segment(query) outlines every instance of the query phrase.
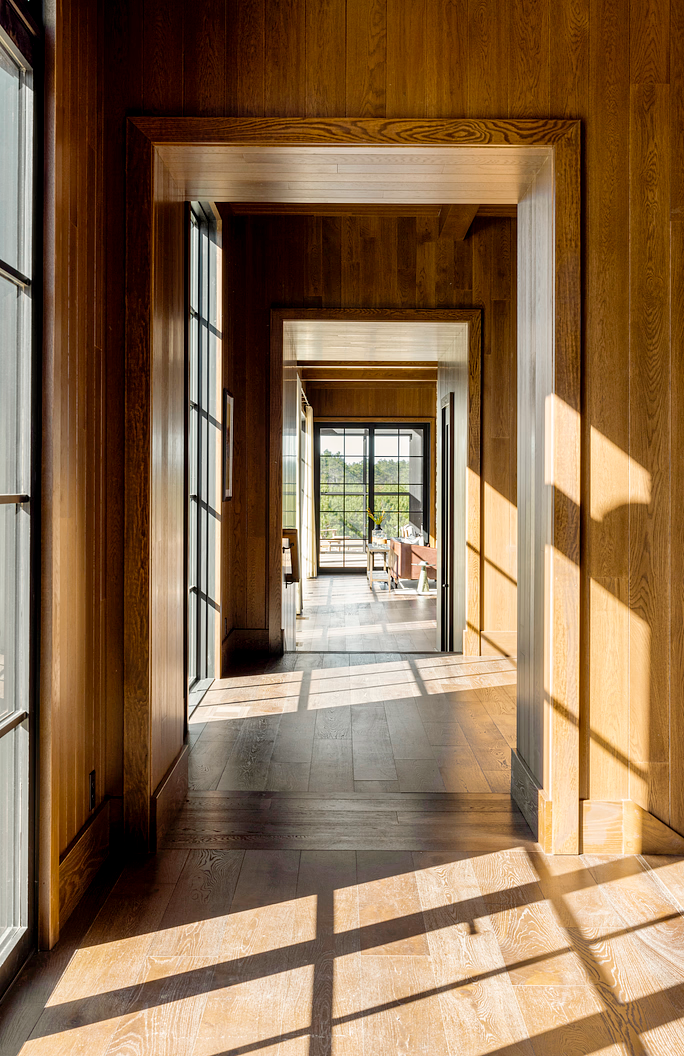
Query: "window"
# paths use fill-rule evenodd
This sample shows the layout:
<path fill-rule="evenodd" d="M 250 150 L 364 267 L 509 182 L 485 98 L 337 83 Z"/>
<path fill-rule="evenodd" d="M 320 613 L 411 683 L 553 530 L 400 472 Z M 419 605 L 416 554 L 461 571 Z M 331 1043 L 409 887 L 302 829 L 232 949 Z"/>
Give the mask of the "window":
<path fill-rule="evenodd" d="M 187 441 L 188 493 L 188 614 L 187 621 L 188 689 L 201 692 L 218 673 L 218 644 L 220 613 L 218 581 L 221 509 L 221 404 L 222 390 L 220 314 L 219 306 L 220 252 L 216 228 L 212 213 L 193 202 L 190 215 L 189 301 L 188 326 L 188 418 Z"/>
<path fill-rule="evenodd" d="M 316 469 L 318 524 L 318 568 L 366 568 L 365 544 L 374 526 L 367 512 L 369 508 L 375 515 L 384 514 L 382 528 L 390 536 L 398 537 L 401 527 L 410 524 L 426 538 L 429 530 L 429 475 L 428 470 L 429 426 L 408 424 L 316 424 Z"/>
<path fill-rule="evenodd" d="M 0 29 L 0 991 L 29 949 L 32 908 L 29 895 L 32 874 L 30 792 L 32 736 L 31 675 L 31 598 L 32 390 L 33 322 L 31 283 L 33 268 L 32 220 L 33 112 L 32 74 L 29 65 Z"/>

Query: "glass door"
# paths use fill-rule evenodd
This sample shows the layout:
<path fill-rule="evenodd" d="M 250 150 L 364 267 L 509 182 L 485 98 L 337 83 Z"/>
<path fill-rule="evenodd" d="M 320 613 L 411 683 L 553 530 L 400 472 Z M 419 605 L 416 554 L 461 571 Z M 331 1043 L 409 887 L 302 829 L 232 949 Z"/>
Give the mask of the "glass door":
<path fill-rule="evenodd" d="M 321 426 L 317 426 L 318 504 L 318 544 L 319 566 L 321 570 L 331 569 L 366 568 L 365 546 L 368 519 L 366 511 L 369 501 L 369 428 L 354 426 Z"/>
<path fill-rule="evenodd" d="M 408 525 L 427 542 L 429 527 L 429 473 L 428 469 L 429 429 L 427 424 L 317 424 L 315 428 L 316 504 L 318 519 L 318 565 L 320 572 L 366 569 L 366 545 L 374 525 L 368 514 L 368 508 L 376 515 L 383 514 L 382 528 L 389 537 L 399 537 L 401 529 Z"/>
<path fill-rule="evenodd" d="M 33 107 L 31 70 L 9 40 L 0 31 L 0 993 L 27 954 L 32 940 L 32 902 L 29 896 L 32 877 L 32 836 L 31 813 L 32 773 L 31 597 L 32 463 L 31 453 L 33 332 L 31 286 L 33 253 L 32 240 L 32 175 Z"/>
<path fill-rule="evenodd" d="M 191 707 L 196 702 L 218 674 L 220 618 L 219 586 L 221 502 L 222 387 L 220 312 L 220 250 L 213 216 L 193 202 L 190 218 L 188 353 L 188 410 L 187 437 L 188 519 L 187 680 Z"/>

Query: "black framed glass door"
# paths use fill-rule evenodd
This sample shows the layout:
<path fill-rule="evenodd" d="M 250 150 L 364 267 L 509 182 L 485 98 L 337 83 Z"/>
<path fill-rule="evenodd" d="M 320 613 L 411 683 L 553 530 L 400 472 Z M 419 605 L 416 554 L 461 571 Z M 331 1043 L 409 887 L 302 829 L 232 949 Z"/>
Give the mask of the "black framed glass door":
<path fill-rule="evenodd" d="M 375 423 L 315 423 L 315 473 L 318 567 L 320 571 L 360 570 L 366 567 L 366 544 L 375 525 L 367 511 L 383 515 L 382 527 L 388 536 L 398 537 L 402 528 L 408 524 L 427 541 L 429 530 L 429 424 Z"/>
<path fill-rule="evenodd" d="M 220 563 L 222 400 L 220 289 L 220 248 L 213 216 L 194 202 L 190 211 L 188 350 L 187 458 L 188 522 L 187 536 L 188 580 L 187 609 L 187 680 L 189 692 L 201 695 L 218 673 L 218 662 L 220 609 L 218 576 Z"/>

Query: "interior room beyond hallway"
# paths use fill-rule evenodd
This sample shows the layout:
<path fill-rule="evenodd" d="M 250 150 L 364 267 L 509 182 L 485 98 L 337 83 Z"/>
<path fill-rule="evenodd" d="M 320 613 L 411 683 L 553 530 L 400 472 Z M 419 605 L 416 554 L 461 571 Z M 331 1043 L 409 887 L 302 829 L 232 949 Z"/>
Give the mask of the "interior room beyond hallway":
<path fill-rule="evenodd" d="M 297 618 L 297 651 L 306 651 L 380 653 L 397 653 L 428 652 L 436 649 L 436 592 L 433 587 L 429 595 L 417 595 L 416 581 L 408 581 L 395 588 L 380 580 L 370 585 L 366 572 L 358 574 L 319 575 L 316 579 L 303 580 L 304 601 L 302 615 Z"/>

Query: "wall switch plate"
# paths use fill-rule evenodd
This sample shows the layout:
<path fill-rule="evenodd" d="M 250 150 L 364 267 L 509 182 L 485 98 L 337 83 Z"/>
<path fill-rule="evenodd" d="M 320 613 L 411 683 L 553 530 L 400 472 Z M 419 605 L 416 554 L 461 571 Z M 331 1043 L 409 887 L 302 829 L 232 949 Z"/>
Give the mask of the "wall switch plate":
<path fill-rule="evenodd" d="M 96 771 L 94 770 L 89 773 L 89 789 L 90 803 L 89 808 L 91 811 L 95 809 L 96 803 Z"/>

